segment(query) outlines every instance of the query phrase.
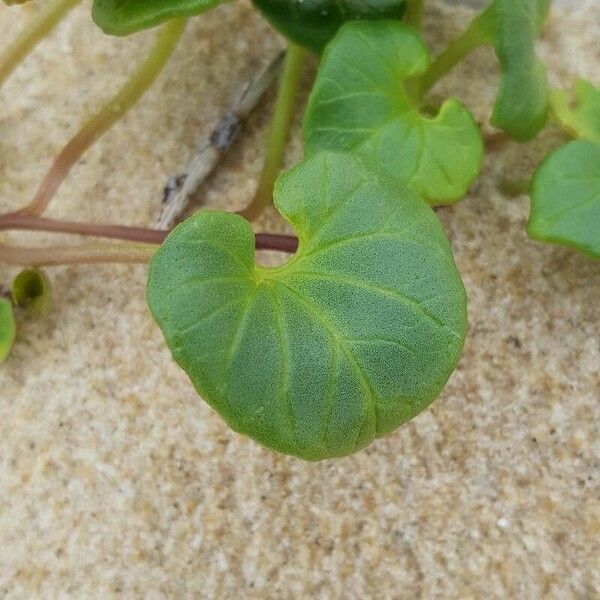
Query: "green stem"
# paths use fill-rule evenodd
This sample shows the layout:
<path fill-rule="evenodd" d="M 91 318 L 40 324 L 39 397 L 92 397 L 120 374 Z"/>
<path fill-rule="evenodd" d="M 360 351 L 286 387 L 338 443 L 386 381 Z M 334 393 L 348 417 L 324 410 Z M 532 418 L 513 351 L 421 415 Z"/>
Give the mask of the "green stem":
<path fill-rule="evenodd" d="M 289 43 L 283 70 L 280 78 L 273 116 L 267 140 L 267 146 L 264 164 L 255 196 L 249 205 L 240 213 L 248 220 L 255 220 L 267 206 L 272 202 L 274 183 L 279 173 L 283 159 L 284 150 L 288 139 L 295 105 L 295 101 L 301 78 L 306 52 L 302 47 Z"/>
<path fill-rule="evenodd" d="M 38 215 L 42 214 L 70 171 L 87 149 L 114 124 L 122 118 L 148 89 L 160 73 L 173 52 L 183 32 L 186 19 L 177 19 L 165 24 L 149 56 L 118 92 L 100 111 L 87 122 L 62 150 L 45 176 L 31 203 L 19 212 L 30 215 Z"/>
<path fill-rule="evenodd" d="M 46 37 L 71 9 L 78 4 L 80 0 L 49 0 L 13 43 L 9 45 L 0 57 L 0 87 L 17 67 L 38 44 L 42 40 Z"/>
<path fill-rule="evenodd" d="M 421 98 L 426 93 L 442 78 L 469 54 L 474 50 L 493 41 L 494 29 L 494 14 L 492 9 L 487 9 L 473 20 L 465 31 L 448 46 L 433 62 L 429 68 L 419 80 L 419 90 Z"/>
<path fill-rule="evenodd" d="M 407 0 L 407 6 L 405 16 L 405 20 L 407 24 L 418 30 L 420 30 L 422 26 L 422 22 L 424 7 L 424 0 Z"/>
<path fill-rule="evenodd" d="M 137 244 L 84 244 L 76 246 L 28 247 L 19 247 L 0 243 L 0 264 L 10 266 L 53 266 L 75 264 L 122 263 L 147 263 L 157 249 L 157 246 Z"/>

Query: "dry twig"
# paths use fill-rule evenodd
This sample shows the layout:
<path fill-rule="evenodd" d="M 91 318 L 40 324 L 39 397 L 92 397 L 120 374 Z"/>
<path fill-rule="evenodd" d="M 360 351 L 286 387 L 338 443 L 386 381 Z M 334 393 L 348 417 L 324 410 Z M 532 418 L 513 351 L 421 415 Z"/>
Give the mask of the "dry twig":
<path fill-rule="evenodd" d="M 285 52 L 280 52 L 275 59 L 252 80 L 246 86 L 240 95 L 230 108 L 221 119 L 205 143 L 199 147 L 183 174 L 174 177 L 170 177 L 164 191 L 163 210 L 156 224 L 157 229 L 167 230 L 173 227 L 186 209 L 190 198 L 202 182 L 207 178 L 230 147 L 239 132 L 244 121 L 257 105 L 259 100 L 274 82 L 280 72 Z"/>

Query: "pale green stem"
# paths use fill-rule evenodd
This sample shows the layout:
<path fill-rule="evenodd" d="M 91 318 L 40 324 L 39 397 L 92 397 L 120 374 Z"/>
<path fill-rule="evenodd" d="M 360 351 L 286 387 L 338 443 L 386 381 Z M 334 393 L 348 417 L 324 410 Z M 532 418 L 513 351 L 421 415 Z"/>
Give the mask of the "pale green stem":
<path fill-rule="evenodd" d="M 289 43 L 283 70 L 280 78 L 274 111 L 267 140 L 266 152 L 263 169 L 260 177 L 256 193 L 252 201 L 241 213 L 248 220 L 255 220 L 272 201 L 274 184 L 282 165 L 284 152 L 288 138 L 295 107 L 295 102 L 301 78 L 306 52 L 302 47 Z"/>
<path fill-rule="evenodd" d="M 50 0 L 44 3 L 40 11 L 17 38 L 0 56 L 0 87 L 18 66 L 27 56 L 51 31 L 80 0 Z"/>
<path fill-rule="evenodd" d="M 474 50 L 493 41 L 494 29 L 494 15 L 491 9 L 487 9 L 473 20 L 467 29 L 446 48 L 433 62 L 429 68 L 419 80 L 419 91 L 421 96 L 428 92 L 436 83 L 446 75 L 460 62 Z"/>
<path fill-rule="evenodd" d="M 159 246 L 135 244 L 102 244 L 98 243 L 75 246 L 29 247 L 19 247 L 0 243 L 0 265 L 13 266 L 53 266 L 75 264 L 122 263 L 147 263 Z"/>
<path fill-rule="evenodd" d="M 406 23 L 418 30 L 420 30 L 422 26 L 422 21 L 424 9 L 424 0 L 407 0 L 407 4 L 405 18 Z"/>
<path fill-rule="evenodd" d="M 19 212 L 23 214 L 34 215 L 42 214 L 66 177 L 85 151 L 101 136 L 130 110 L 156 79 L 171 56 L 183 32 L 186 19 L 176 19 L 166 24 L 162 29 L 150 54 L 143 63 L 112 99 L 95 115 L 87 122 L 62 150 L 45 176 L 32 202 Z"/>

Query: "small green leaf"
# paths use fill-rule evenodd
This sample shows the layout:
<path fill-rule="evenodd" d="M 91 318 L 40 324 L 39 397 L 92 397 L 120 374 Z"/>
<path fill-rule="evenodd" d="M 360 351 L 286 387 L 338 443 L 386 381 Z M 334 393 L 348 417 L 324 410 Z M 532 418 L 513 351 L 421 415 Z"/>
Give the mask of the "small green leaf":
<path fill-rule="evenodd" d="M 6 359 L 10 352 L 16 336 L 16 325 L 11 302 L 7 298 L 0 297 L 0 364 Z"/>
<path fill-rule="evenodd" d="M 159 25 L 164 22 L 174 18 L 194 16 L 223 2 L 223 0 L 93 0 L 92 17 L 96 24 L 107 34 L 122 36 Z"/>
<path fill-rule="evenodd" d="M 600 144 L 581 140 L 571 142 L 552 153 L 539 168 L 533 180 L 531 192 L 532 205 L 528 228 L 528 233 L 533 239 L 572 246 L 596 258 L 600 258 Z"/>
<path fill-rule="evenodd" d="M 255 264 L 255 239 L 251 225 L 237 214 L 203 210 L 176 228 L 151 260 L 147 293 L 148 304 L 177 362 L 186 371 L 201 396 L 234 428 L 274 450 L 312 460 L 350 454 L 388 433 L 423 410 L 440 393 L 460 357 L 466 330 L 466 295 L 441 224 L 431 209 L 414 194 L 350 155 L 323 153 L 308 159 L 277 180 L 274 205 L 294 227 L 301 243 L 295 256 L 280 268 L 267 268 Z"/>
<path fill-rule="evenodd" d="M 352 23 L 345 25 L 326 49 L 308 105 L 304 122 L 305 148 L 308 155 L 320 150 L 353 151 L 375 163 L 393 177 L 411 186 L 432 204 L 451 203 L 463 197 L 482 167 L 483 147 L 479 130 L 468 110 L 456 100 L 446 101 L 435 118 L 428 118 L 420 113 L 405 84 L 407 79 L 423 73 L 430 63 L 429 53 L 419 36 L 410 28 L 402 24 L 390 21 L 373 23 Z"/>
<path fill-rule="evenodd" d="M 405 10 L 405 0 L 253 0 L 254 5 L 259 9 L 274 27 L 286 37 L 296 43 L 305 46 L 318 53 L 322 51 L 324 47 L 334 36 L 340 27 L 347 21 L 364 19 L 369 20 L 392 19 L 401 19 Z"/>
<path fill-rule="evenodd" d="M 577 79 L 575 86 L 575 106 L 570 106 L 566 93 L 562 91 L 556 91 L 551 94 L 551 104 L 553 111 L 567 132 L 575 137 L 586 139 L 600 144 L 600 89 L 582 79 Z"/>
<path fill-rule="evenodd" d="M 495 11 L 495 49 L 503 72 L 499 92 L 491 120 L 492 124 L 506 132 L 518 141 L 526 141 L 534 137 L 546 123 L 549 95 L 546 67 L 536 58 L 535 41 L 542 27 L 548 12 L 550 0 L 494 0 L 491 10 Z"/>
<path fill-rule="evenodd" d="M 25 308 L 29 313 L 35 316 L 41 316 L 48 311 L 50 304 L 50 285 L 44 273 L 38 269 L 27 269 L 20 272 L 15 278 L 12 285 L 12 297 L 15 305 Z"/>

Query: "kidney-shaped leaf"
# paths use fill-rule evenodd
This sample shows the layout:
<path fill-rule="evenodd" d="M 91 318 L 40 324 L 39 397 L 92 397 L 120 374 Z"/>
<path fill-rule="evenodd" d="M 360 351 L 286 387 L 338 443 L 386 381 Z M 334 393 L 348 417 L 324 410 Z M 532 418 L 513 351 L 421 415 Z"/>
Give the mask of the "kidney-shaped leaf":
<path fill-rule="evenodd" d="M 355 20 L 401 19 L 405 9 L 405 0 L 253 0 L 254 5 L 262 12 L 272 25 L 286 37 L 299 44 L 305 46 L 319 53 L 345 22 Z"/>
<path fill-rule="evenodd" d="M 549 93 L 546 70 L 543 64 L 537 59 L 535 51 L 535 40 L 542 27 L 548 12 L 550 0 L 494 0 L 492 7 L 495 15 L 495 48 L 502 70 L 502 78 L 498 97 L 496 101 L 491 121 L 493 125 L 505 131 L 515 139 L 521 141 L 526 141 L 534 137 L 545 124 L 549 100 Z"/>
<path fill-rule="evenodd" d="M 4 361 L 9 354 L 14 342 L 16 335 L 16 326 L 11 302 L 8 299 L 0 297 L 0 363 Z"/>
<path fill-rule="evenodd" d="M 300 246 L 295 256 L 281 267 L 271 268 L 255 265 L 255 240 L 251 225 L 240 216 L 224 212 L 202 211 L 175 229 L 151 261 L 147 294 L 149 306 L 177 362 L 189 375 L 200 395 L 223 416 L 231 427 L 278 451 L 311 460 L 347 455 L 363 447 L 416 415 L 438 396 L 459 359 L 466 330 L 465 292 L 440 221 L 423 201 L 384 176 L 372 171 L 351 155 L 323 154 L 312 157 L 281 177 L 276 186 L 276 207 L 298 232 Z"/>
<path fill-rule="evenodd" d="M 308 154 L 321 150 L 356 151 L 385 170 L 390 175 L 411 186 L 432 204 L 451 203 L 462 198 L 479 172 L 483 154 L 480 132 L 468 110 L 456 100 L 447 100 L 436 117 L 428 118 L 422 115 L 405 87 L 405 80 L 424 72 L 430 63 L 429 53 L 421 39 L 412 29 L 399 23 L 387 22 L 346 24 L 326 49 L 309 101 L 304 124 L 305 147 Z"/>
<path fill-rule="evenodd" d="M 571 135 L 600 143 L 600 89 L 580 78 L 575 85 L 575 106 L 570 105 L 567 95 L 561 91 L 554 92 L 551 96 L 552 109 L 563 126 Z"/>
<path fill-rule="evenodd" d="M 94 0 L 92 11 L 93 18 L 97 25 L 106 33 L 112 35 L 127 35 L 148 28 L 156 26 L 164 22 L 177 17 L 186 17 L 198 14 L 223 2 L 223 0 Z"/>
<path fill-rule="evenodd" d="M 568 143 L 555 151 L 544 161 L 534 177 L 531 192 L 532 205 L 528 228 L 528 233 L 532 238 L 542 241 L 558 243 L 574 247 L 596 258 L 600 258 L 600 144 L 581 140 Z"/>

